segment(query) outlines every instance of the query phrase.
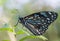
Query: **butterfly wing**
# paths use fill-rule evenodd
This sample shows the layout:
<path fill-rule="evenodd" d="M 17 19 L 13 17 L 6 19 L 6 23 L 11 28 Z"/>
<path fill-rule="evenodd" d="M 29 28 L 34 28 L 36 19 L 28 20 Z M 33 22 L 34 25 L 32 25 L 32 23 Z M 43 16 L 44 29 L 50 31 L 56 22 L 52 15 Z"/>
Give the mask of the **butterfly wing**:
<path fill-rule="evenodd" d="M 26 16 L 25 18 L 24 16 L 24 25 L 35 35 L 41 35 L 47 30 L 49 25 L 55 20 L 56 20 L 58 15 L 56 14 L 58 13 L 47 11 L 44 11 L 36 13 Z M 22 21 L 22 23 L 23 23 L 23 22 Z"/>

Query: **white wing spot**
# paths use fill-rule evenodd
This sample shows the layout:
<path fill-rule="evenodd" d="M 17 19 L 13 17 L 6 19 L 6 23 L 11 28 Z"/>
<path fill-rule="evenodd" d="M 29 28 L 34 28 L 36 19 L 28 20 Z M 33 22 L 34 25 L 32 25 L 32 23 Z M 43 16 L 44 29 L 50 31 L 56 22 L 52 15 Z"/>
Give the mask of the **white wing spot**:
<path fill-rule="evenodd" d="M 47 22 L 50 23 L 50 21 Z"/>
<path fill-rule="evenodd" d="M 44 22 L 44 20 L 41 21 Z"/>
<path fill-rule="evenodd" d="M 56 16 L 56 14 L 53 15 Z"/>
<path fill-rule="evenodd" d="M 44 24 L 46 24 L 45 22 Z"/>
<path fill-rule="evenodd" d="M 48 17 L 47 20 L 50 20 Z"/>
<path fill-rule="evenodd" d="M 53 14 L 52 17 L 53 19 Z"/>
<path fill-rule="evenodd" d="M 48 13 L 51 15 L 51 12 Z"/>
<path fill-rule="evenodd" d="M 43 28 L 45 28 L 44 25 Z"/>

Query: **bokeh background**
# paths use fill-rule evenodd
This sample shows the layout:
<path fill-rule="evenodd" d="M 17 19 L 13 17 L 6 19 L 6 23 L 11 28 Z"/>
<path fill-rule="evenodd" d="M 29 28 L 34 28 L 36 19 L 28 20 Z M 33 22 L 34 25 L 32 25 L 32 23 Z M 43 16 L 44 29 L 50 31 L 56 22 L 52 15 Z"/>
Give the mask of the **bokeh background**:
<path fill-rule="evenodd" d="M 26 34 L 21 34 L 20 36 L 20 33 L 16 34 L 16 33 L 20 31 L 21 32 L 20 30 L 23 29 L 27 30 L 22 24 L 18 24 L 17 27 L 15 27 L 13 26 L 17 23 L 19 15 L 20 17 L 24 17 L 33 13 L 43 11 L 54 11 L 58 13 L 58 17 L 56 21 L 50 25 L 48 30 L 46 31 L 47 32 L 42 35 L 48 39 L 47 41 L 60 41 L 60 0 L 0 0 L 0 41 L 18 41 L 22 38 L 28 35 Z M 23 41 L 46 41 L 38 38 L 31 39 L 33 38 L 29 38 Z M 23 28 L 22 29 L 22 27 L 23 27 Z M 30 32 L 29 31 L 29 33 L 30 33 Z"/>

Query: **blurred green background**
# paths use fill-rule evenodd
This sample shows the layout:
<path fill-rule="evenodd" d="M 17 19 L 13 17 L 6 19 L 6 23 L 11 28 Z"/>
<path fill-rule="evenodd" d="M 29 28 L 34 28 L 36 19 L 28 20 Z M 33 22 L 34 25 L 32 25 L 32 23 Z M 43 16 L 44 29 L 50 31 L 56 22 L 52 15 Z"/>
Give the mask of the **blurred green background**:
<path fill-rule="evenodd" d="M 0 41 L 60 41 L 60 5 L 59 4 L 60 0 L 0 0 Z M 41 11 L 54 11 L 58 13 L 58 17 L 56 21 L 50 25 L 47 31 L 45 31 L 47 32 L 43 34 L 41 38 L 41 36 L 37 36 L 31 35 L 33 34 L 29 31 L 28 30 L 28 29 L 23 26 L 23 25 L 19 23 L 17 26 L 18 27 L 14 27 L 15 24 L 17 23 L 19 15 L 20 17 L 24 17 L 31 14 L 36 12 L 40 12 Z M 30 35 L 29 36 L 29 34 L 30 34 Z"/>

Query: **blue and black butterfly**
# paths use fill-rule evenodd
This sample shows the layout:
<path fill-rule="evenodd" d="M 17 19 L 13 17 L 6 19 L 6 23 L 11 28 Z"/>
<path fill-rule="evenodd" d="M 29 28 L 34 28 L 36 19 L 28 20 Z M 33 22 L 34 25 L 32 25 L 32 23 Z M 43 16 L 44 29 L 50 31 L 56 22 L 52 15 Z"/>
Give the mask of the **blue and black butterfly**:
<path fill-rule="evenodd" d="M 58 14 L 56 12 L 48 11 L 43 11 L 35 13 L 34 13 L 30 15 L 20 18 L 20 16 L 18 22 L 21 23 L 27 28 L 35 35 L 41 35 L 47 31 L 45 30 L 47 30 L 49 25 L 57 19 Z"/>

